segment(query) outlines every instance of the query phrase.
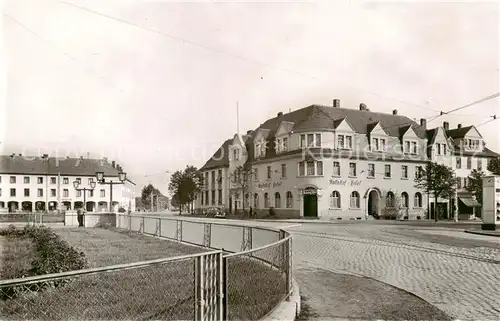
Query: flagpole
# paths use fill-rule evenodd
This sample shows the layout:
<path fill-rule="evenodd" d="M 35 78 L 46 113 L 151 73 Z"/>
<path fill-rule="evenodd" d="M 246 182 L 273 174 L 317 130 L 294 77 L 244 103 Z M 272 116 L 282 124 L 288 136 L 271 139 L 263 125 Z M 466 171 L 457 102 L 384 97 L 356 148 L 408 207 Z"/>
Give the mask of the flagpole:
<path fill-rule="evenodd" d="M 237 132 L 238 136 L 240 134 L 239 125 L 239 103 L 237 102 L 236 110 L 237 114 Z"/>

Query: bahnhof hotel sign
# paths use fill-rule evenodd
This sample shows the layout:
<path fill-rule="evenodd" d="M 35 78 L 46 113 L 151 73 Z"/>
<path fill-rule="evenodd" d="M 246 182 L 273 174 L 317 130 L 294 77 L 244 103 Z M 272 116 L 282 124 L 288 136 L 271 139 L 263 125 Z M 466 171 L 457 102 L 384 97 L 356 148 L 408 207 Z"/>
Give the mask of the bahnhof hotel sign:
<path fill-rule="evenodd" d="M 331 185 L 350 186 L 359 186 L 363 183 L 362 182 L 361 180 L 357 180 L 349 179 L 351 180 L 341 179 L 330 179 L 330 181 L 329 181 Z"/>

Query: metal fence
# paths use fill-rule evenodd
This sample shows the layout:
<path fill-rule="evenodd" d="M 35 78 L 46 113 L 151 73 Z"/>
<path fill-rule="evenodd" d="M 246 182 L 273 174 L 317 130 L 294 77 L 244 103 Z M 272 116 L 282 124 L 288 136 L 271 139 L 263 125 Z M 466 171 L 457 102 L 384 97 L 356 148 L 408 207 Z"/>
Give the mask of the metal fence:
<path fill-rule="evenodd" d="M 266 317 L 270 311 L 291 294 L 292 286 L 292 256 L 291 237 L 284 231 L 257 227 L 239 226 L 220 223 L 197 222 L 172 218 L 117 214 L 116 226 L 131 231 L 193 244 L 216 250 L 199 254 L 119 265 L 11 280 L 0 281 L 0 320 L 61 320 L 65 319 L 80 320 L 217 320 L 257 320 Z"/>
<path fill-rule="evenodd" d="M 64 213 L 54 213 L 32 212 L 19 212 L 17 213 L 0 213 L 0 223 L 8 224 L 12 223 L 13 224 L 27 223 L 31 224 L 54 223 L 64 223 Z"/>

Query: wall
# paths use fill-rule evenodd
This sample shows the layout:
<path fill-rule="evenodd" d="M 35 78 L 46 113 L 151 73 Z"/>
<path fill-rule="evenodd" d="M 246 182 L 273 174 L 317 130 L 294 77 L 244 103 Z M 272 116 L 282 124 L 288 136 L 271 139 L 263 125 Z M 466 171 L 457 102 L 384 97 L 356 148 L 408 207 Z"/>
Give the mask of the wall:
<path fill-rule="evenodd" d="M 95 227 L 101 224 L 110 224 L 115 227 L 116 221 L 116 214 L 112 213 L 91 213 L 87 212 L 85 215 L 85 227 Z M 77 213 L 72 211 L 67 211 L 65 214 L 65 226 L 78 226 Z"/>

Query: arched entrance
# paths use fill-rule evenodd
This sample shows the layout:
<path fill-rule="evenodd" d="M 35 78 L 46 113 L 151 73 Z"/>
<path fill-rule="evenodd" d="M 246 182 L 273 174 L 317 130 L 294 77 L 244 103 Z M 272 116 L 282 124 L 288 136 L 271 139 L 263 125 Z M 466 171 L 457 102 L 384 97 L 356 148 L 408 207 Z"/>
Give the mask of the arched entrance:
<path fill-rule="evenodd" d="M 91 201 L 88 201 L 86 205 L 86 209 L 84 209 L 88 212 L 94 212 L 95 210 L 95 202 Z"/>
<path fill-rule="evenodd" d="M 303 190 L 303 213 L 304 217 L 317 217 L 318 215 L 318 200 L 317 189 L 314 187 L 308 187 Z"/>
<path fill-rule="evenodd" d="M 19 210 L 19 203 L 16 201 L 11 201 L 9 202 L 8 203 L 8 208 L 10 213 L 17 212 L 15 211 Z"/>
<path fill-rule="evenodd" d="M 42 212 L 46 210 L 46 206 L 45 205 L 46 203 L 42 201 L 37 201 L 35 204 L 35 210 L 38 212 Z"/>
<path fill-rule="evenodd" d="M 23 201 L 21 205 L 23 213 L 24 212 L 33 212 L 33 206 L 32 202 L 28 201 Z"/>
<path fill-rule="evenodd" d="M 367 190 L 365 194 L 364 198 L 367 199 L 366 214 L 372 216 L 377 219 L 380 217 L 380 212 L 381 208 L 380 204 L 381 198 L 381 191 L 377 188 L 372 187 Z"/>

